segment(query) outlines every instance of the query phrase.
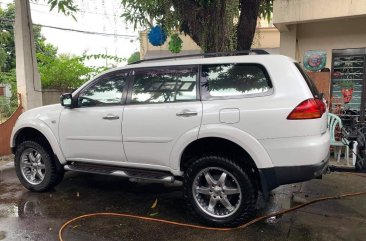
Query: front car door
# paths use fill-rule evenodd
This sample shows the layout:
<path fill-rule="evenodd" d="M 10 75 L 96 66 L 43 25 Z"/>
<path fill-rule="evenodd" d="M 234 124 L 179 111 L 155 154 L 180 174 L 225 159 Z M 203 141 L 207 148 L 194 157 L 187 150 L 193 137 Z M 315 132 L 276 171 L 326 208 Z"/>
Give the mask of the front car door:
<path fill-rule="evenodd" d="M 60 142 L 64 155 L 68 161 L 77 161 L 107 163 L 113 162 L 118 163 L 126 161 L 122 140 L 122 120 L 124 104 L 127 90 L 128 71 L 117 71 L 105 74 L 89 84 L 75 96 L 77 104 L 75 108 L 70 109 L 66 108 L 61 112 L 59 129 L 60 135 Z"/>
<path fill-rule="evenodd" d="M 123 135 L 125 152 L 129 163 L 152 168 L 155 166 L 160 166 L 168 167 L 170 154 L 173 147 L 177 140 L 187 133 L 195 138 L 198 137 L 202 114 L 202 105 L 197 94 L 197 78 L 198 70 L 197 66 L 171 66 L 169 67 L 143 68 L 134 70 L 134 80 L 131 88 L 129 92 L 128 103 L 125 107 L 124 111 L 123 126 Z"/>

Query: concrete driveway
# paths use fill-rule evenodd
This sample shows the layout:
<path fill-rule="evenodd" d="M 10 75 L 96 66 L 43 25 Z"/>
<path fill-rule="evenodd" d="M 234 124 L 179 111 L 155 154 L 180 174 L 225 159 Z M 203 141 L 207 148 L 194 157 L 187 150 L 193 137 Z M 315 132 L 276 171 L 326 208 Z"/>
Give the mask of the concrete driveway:
<path fill-rule="evenodd" d="M 43 241 L 58 240 L 57 235 L 59 228 L 65 221 L 82 214 L 97 212 L 120 212 L 148 216 L 189 223 L 197 224 L 192 216 L 186 211 L 180 185 L 171 185 L 144 183 L 132 183 L 124 179 L 113 177 L 68 172 L 62 183 L 51 192 L 41 193 L 31 193 L 21 186 L 12 167 L 8 165 L 5 169 L 0 171 L 0 240 L 32 240 Z M 211 231 L 206 231 L 116 217 L 96 217 L 76 222 L 71 225 L 65 230 L 64 241 L 79 240 L 167 240 L 171 241 L 178 240 L 290 240 L 366 240 L 366 195 L 342 200 L 333 200 L 315 204 L 284 216 L 278 219 L 272 219 L 255 224 L 245 229 L 227 232 Z M 318 197 L 350 192 L 366 190 L 366 178 L 335 173 L 326 176 L 321 180 L 314 180 L 304 183 L 280 187 L 273 192 L 270 202 L 266 204 L 258 202 L 258 214 L 264 214 L 293 206 L 296 201 L 310 200 Z M 156 199 L 157 207 L 151 208 Z"/>

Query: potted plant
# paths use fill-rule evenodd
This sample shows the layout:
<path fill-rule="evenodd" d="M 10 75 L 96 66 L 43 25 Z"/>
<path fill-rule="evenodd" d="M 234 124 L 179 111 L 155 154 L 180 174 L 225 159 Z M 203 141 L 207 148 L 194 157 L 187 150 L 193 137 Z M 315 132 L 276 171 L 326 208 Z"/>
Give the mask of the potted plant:
<path fill-rule="evenodd" d="M 343 96 L 343 100 L 345 104 L 349 103 L 351 101 L 353 92 L 354 83 L 350 80 L 347 80 L 342 82 L 338 85 L 341 87 L 341 92 Z"/>

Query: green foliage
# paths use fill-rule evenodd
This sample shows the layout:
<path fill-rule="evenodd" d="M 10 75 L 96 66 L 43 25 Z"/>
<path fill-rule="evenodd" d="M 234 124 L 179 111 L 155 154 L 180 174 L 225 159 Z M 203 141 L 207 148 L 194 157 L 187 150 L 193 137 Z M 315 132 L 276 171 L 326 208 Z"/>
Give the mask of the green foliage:
<path fill-rule="evenodd" d="M 6 61 L 7 57 L 7 53 L 6 53 L 5 49 L 0 46 L 0 70 L 1 68 L 1 67 L 5 66 Z"/>
<path fill-rule="evenodd" d="M 47 2 L 50 6 L 50 11 L 52 11 L 56 6 L 58 10 L 58 12 L 62 12 L 64 15 L 69 16 L 71 16 L 76 22 L 76 18 L 74 14 L 79 10 L 77 7 L 77 5 L 75 5 L 74 0 L 48 0 L 48 2 Z"/>
<path fill-rule="evenodd" d="M 12 96 L 12 98 L 16 98 L 17 91 L 16 90 L 17 85 L 16 84 L 16 78 L 15 69 L 10 70 L 12 71 L 6 72 L 0 72 L 0 83 L 10 85 Z"/>
<path fill-rule="evenodd" d="M 128 64 L 130 64 L 136 62 L 140 60 L 140 52 L 134 52 L 127 60 Z"/>
<path fill-rule="evenodd" d="M 180 38 L 178 34 L 173 34 L 170 36 L 170 40 L 168 45 L 168 49 L 173 53 L 179 53 L 181 51 L 183 42 L 181 38 Z"/>
<path fill-rule="evenodd" d="M 49 58 L 42 53 L 41 53 L 36 56 L 43 61 L 39 65 L 39 71 L 41 76 L 42 84 L 43 88 L 58 89 L 56 90 L 65 91 L 78 87 L 88 80 L 95 74 L 95 70 L 93 68 L 85 66 L 80 57 L 70 55 L 66 54 L 62 54 L 53 59 Z"/>
<path fill-rule="evenodd" d="M 243 3 L 250 7 L 246 8 L 251 12 L 252 6 L 256 6 L 260 3 L 258 13 L 252 14 L 255 19 L 257 15 L 270 21 L 272 14 L 273 0 L 235 0 L 189 0 L 185 1 L 179 0 L 121 0 L 123 7 L 127 10 L 121 16 L 127 23 L 132 23 L 135 29 L 139 27 L 148 28 L 156 24 L 163 26 L 169 34 L 173 31 L 178 29 L 188 35 L 205 51 L 231 51 L 240 47 L 237 45 L 238 31 L 244 31 L 238 28 L 237 20 L 242 16 L 247 16 L 239 10 Z M 253 37 L 248 32 L 249 39 L 245 39 L 245 41 L 252 43 Z M 251 20 L 250 25 L 256 24 L 256 19 Z"/>
<path fill-rule="evenodd" d="M 338 85 L 342 88 L 348 89 L 352 89 L 354 86 L 354 82 L 353 84 L 352 80 L 347 80 L 340 82 Z"/>
<path fill-rule="evenodd" d="M 0 48 L 4 50 L 6 54 L 5 61 L 0 66 L 0 71 L 7 72 L 15 68 L 16 61 L 15 54 L 14 28 L 15 12 L 15 4 L 8 4 L 6 9 L 2 9 L 0 6 L 0 18 L 10 20 L 8 21 L 0 21 Z M 37 26 L 34 26 L 33 29 L 34 40 L 37 53 L 43 51 L 43 47 L 45 44 L 45 38 L 41 34 L 41 27 Z M 1 62 L 1 56 L 0 58 L 0 64 Z"/>
<path fill-rule="evenodd" d="M 10 20 L 8 21 L 0 21 L 0 83 L 11 85 L 12 99 L 17 99 L 16 81 L 15 68 L 16 63 L 15 52 L 14 27 L 15 13 L 15 4 L 8 4 L 6 9 L 2 9 L 0 6 L 0 18 Z M 37 57 L 40 56 L 39 53 L 43 53 L 42 58 L 38 59 L 38 63 L 49 61 L 56 58 L 57 48 L 45 42 L 45 38 L 41 34 L 41 27 L 37 26 L 33 26 L 33 32 L 35 44 L 36 54 Z"/>
<path fill-rule="evenodd" d="M 275 0 L 263 0 L 261 4 L 260 3 L 259 13 L 259 17 L 263 19 L 265 19 L 269 22 L 270 22 L 272 18 L 273 8 L 273 1 Z"/>
<path fill-rule="evenodd" d="M 6 97 L 0 96 L 0 122 L 2 121 L 2 117 L 4 117 L 6 118 L 11 116 L 13 112 L 17 109 L 18 105 L 18 103 L 17 99 L 11 99 Z"/>
<path fill-rule="evenodd" d="M 15 68 L 15 54 L 14 31 L 14 27 L 12 22 L 10 21 L 0 21 L 0 47 L 6 54 L 6 56 L 2 56 L 0 68 L 0 70 L 5 72 L 9 71 L 14 68 Z M 8 4 L 6 9 L 2 9 L 0 5 L 0 18 L 3 19 L 10 20 L 14 20 L 15 18 L 15 5 L 13 4 Z"/>
<path fill-rule="evenodd" d="M 120 63 L 126 61 L 126 58 L 121 58 L 117 56 L 115 56 L 104 54 L 93 54 L 89 55 L 86 53 L 84 53 L 80 58 L 81 61 L 93 59 L 97 60 L 98 59 L 111 60 L 115 62 Z"/>
<path fill-rule="evenodd" d="M 125 10 L 121 17 L 124 18 L 127 23 L 132 23 L 135 30 L 139 27 L 143 27 L 150 28 L 156 25 L 160 25 L 164 27 L 168 32 L 172 29 L 178 26 L 178 19 L 174 11 L 171 11 L 171 7 L 172 5 L 171 0 L 141 0 L 137 1 L 131 0 L 121 0 L 123 6 Z"/>

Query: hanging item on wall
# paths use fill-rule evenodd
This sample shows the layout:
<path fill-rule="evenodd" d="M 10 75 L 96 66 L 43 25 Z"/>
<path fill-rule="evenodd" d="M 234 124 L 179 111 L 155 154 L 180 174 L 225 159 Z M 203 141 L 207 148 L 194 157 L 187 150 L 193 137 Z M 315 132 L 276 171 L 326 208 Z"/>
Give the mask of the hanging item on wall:
<path fill-rule="evenodd" d="M 170 37 L 169 46 L 168 44 L 168 49 L 173 53 L 178 53 L 180 52 L 182 48 L 182 44 L 183 42 L 181 38 L 180 38 L 178 34 L 172 34 Z"/>
<path fill-rule="evenodd" d="M 150 43 L 154 46 L 160 46 L 164 44 L 167 38 L 167 35 L 164 29 L 159 25 L 154 26 L 156 27 L 151 28 L 149 32 L 148 33 L 148 39 Z"/>
<path fill-rule="evenodd" d="M 304 55 L 304 59 L 303 64 L 304 62 L 304 68 L 309 71 L 313 71 L 314 72 L 319 71 L 325 67 L 326 63 L 326 52 L 323 50 L 307 50 Z"/>
<path fill-rule="evenodd" d="M 354 85 L 352 81 L 351 80 L 347 80 L 342 82 L 338 85 L 341 87 L 341 92 L 343 96 L 343 100 L 345 104 L 347 104 L 352 100 L 353 90 Z"/>

